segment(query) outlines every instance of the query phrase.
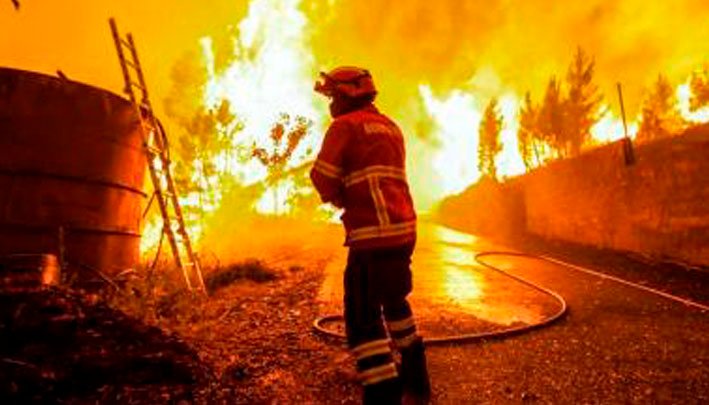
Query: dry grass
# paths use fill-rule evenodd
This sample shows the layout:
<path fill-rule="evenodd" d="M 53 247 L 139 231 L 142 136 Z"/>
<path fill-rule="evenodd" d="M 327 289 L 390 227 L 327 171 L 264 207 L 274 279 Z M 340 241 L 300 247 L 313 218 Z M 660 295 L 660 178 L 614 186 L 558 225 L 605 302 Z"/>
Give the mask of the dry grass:
<path fill-rule="evenodd" d="M 220 289 L 241 280 L 248 280 L 261 283 L 273 281 L 278 277 L 277 272 L 273 269 L 268 267 L 263 261 L 255 259 L 247 259 L 245 261 L 227 266 L 221 269 L 217 269 L 209 274 L 205 279 L 205 284 L 208 292 L 211 294 Z"/>

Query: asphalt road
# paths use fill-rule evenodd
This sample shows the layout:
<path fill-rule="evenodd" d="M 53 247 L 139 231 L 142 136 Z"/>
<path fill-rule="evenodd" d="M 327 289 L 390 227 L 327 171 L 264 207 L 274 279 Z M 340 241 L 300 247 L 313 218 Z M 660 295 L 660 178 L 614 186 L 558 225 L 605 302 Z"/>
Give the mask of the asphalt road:
<path fill-rule="evenodd" d="M 533 259 L 505 257 L 489 257 L 487 262 L 561 294 L 570 306 L 566 318 L 549 327 L 511 338 L 427 349 L 435 404 L 500 403 L 673 403 L 692 404 L 709 403 L 709 313 L 637 289 L 564 267 Z M 414 258 L 414 292 L 411 298 L 420 327 L 425 337 L 438 337 L 452 334 L 490 331 L 511 326 L 534 323 L 558 309 L 558 302 L 509 278 L 481 267 L 474 262 L 474 253 L 489 250 L 509 250 L 485 239 L 457 232 L 437 225 L 422 223 L 419 228 L 419 240 Z M 346 253 L 341 249 L 329 264 L 319 298 L 322 314 L 340 312 L 342 270 Z"/>

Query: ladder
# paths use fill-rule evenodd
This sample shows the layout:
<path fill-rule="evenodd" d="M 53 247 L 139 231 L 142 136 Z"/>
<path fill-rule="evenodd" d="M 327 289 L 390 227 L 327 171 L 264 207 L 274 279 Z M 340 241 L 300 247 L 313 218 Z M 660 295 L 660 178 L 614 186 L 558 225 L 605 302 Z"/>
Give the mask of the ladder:
<path fill-rule="evenodd" d="M 192 247 L 189 235 L 186 229 L 173 177 L 170 168 L 171 164 L 166 134 L 162 126 L 155 116 L 148 94 L 147 88 L 133 39 L 130 33 L 126 34 L 125 39 L 121 38 L 115 21 L 112 17 L 109 21 L 125 84 L 124 91 L 134 107 L 142 129 L 144 146 L 154 191 L 149 204 L 155 199 L 158 203 L 163 221 L 163 231 L 170 245 L 175 264 L 182 273 L 188 290 L 206 294 L 206 290 L 199 261 Z M 134 89 L 139 90 L 140 99 L 135 95 Z"/>

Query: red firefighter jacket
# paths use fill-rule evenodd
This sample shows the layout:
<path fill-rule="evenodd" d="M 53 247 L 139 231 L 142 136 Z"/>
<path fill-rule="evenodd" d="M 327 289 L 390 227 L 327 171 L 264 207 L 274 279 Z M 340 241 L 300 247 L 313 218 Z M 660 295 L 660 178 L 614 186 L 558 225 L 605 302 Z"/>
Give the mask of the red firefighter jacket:
<path fill-rule="evenodd" d="M 326 133 L 321 149 L 310 173 L 311 180 L 323 200 L 344 209 L 342 220 L 347 234 L 345 244 L 354 249 L 362 249 L 397 246 L 413 242 L 416 237 L 416 216 L 405 173 L 405 150 L 403 136 L 397 125 L 373 106 L 368 107 L 339 116 L 332 123 Z"/>

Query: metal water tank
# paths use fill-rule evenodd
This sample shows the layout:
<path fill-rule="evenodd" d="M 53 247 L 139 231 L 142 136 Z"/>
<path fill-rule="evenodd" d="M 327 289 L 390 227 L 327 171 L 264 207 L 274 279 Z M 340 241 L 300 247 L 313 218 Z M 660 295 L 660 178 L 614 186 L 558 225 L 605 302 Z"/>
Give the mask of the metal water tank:
<path fill-rule="evenodd" d="M 62 255 L 68 264 L 69 274 L 83 281 L 96 279 L 99 272 L 109 277 L 138 264 L 142 209 L 146 201 L 144 187 L 146 160 L 142 148 L 142 137 L 137 118 L 128 101 L 108 91 L 65 79 L 16 69 L 0 68 L 0 255 L 48 253 Z"/>

